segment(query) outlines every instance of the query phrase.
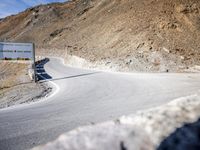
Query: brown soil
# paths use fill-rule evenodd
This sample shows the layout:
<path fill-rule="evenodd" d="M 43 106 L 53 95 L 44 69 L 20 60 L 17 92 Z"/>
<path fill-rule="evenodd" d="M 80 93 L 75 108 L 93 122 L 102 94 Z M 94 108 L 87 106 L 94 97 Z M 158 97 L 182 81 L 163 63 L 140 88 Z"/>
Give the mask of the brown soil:
<path fill-rule="evenodd" d="M 27 64 L 19 63 L 0 62 L 0 90 L 2 89 L 9 88 L 14 86 L 19 85 L 23 83 L 31 82 L 28 75 L 28 66 Z"/>
<path fill-rule="evenodd" d="M 28 64 L 23 63 L 5 62 L 1 61 L 3 62 L 0 62 L 0 109 L 2 108 L 9 107 L 15 105 L 37 101 L 41 98 L 47 96 L 52 90 L 53 89 L 46 84 L 45 83 L 37 84 L 32 81 L 28 75 Z"/>
<path fill-rule="evenodd" d="M 110 0 L 74 0 L 63 3 L 57 3 L 46 5 L 41 5 L 27 10 L 17 15 L 8 17 L 0 21 L 0 40 L 9 41 L 32 41 L 37 44 L 37 54 L 60 56 L 64 57 L 67 55 L 75 55 L 85 59 L 91 62 L 95 62 L 102 61 L 106 64 L 111 62 L 121 68 L 127 68 L 131 71 L 171 71 L 175 72 L 180 71 L 194 65 L 200 65 L 200 0 Z"/>

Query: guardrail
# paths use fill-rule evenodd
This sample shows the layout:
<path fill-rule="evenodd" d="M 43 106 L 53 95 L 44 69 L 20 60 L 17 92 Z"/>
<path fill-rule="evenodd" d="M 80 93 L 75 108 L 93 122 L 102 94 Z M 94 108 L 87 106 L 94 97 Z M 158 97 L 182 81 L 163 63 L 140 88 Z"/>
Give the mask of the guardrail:
<path fill-rule="evenodd" d="M 30 78 L 33 82 L 34 79 L 37 83 L 38 79 L 37 72 L 38 71 L 34 72 L 34 69 L 37 69 L 35 67 L 40 64 L 46 61 L 48 59 L 42 56 L 36 56 L 35 64 L 30 64 L 29 68 L 28 69 L 28 74 Z"/>

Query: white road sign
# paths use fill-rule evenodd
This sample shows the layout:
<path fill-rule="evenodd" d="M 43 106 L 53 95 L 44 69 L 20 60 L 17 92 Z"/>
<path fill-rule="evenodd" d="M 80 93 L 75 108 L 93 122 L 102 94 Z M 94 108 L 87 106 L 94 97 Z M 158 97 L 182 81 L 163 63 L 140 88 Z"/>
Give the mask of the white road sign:
<path fill-rule="evenodd" d="M 6 60 L 12 59 L 10 60 L 14 59 L 18 59 L 33 60 L 34 58 L 34 48 L 33 43 L 12 43 L 4 42 L 0 42 L 0 59 L 8 59 Z"/>

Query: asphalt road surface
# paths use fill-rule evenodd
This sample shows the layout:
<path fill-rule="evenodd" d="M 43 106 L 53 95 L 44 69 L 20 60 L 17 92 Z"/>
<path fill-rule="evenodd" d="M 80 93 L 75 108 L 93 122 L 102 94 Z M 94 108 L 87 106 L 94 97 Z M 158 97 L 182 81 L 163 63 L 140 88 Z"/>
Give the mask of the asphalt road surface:
<path fill-rule="evenodd" d="M 54 85 L 54 90 L 52 95 L 47 99 L 31 104 L 24 104 L 0 110 L 0 150 L 20 150 L 29 149 L 38 145 L 48 142 L 57 138 L 60 134 L 73 129 L 79 126 L 114 119 L 123 115 L 127 115 L 137 111 L 161 105 L 166 103 L 176 98 L 196 93 L 200 88 L 200 78 L 199 74 L 173 74 L 169 73 L 157 74 L 135 73 L 131 74 L 119 73 L 113 73 L 72 68 L 64 66 L 60 59 L 52 58 L 43 66 L 47 74 L 44 73 L 41 65 L 39 71 L 47 80 L 42 82 L 49 82 Z"/>

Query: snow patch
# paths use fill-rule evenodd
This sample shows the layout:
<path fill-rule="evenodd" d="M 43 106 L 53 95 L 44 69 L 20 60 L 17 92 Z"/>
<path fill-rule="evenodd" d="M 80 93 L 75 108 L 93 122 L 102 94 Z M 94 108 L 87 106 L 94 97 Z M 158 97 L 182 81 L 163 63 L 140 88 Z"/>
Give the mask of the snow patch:
<path fill-rule="evenodd" d="M 196 95 L 180 98 L 160 107 L 159 107 L 145 111 L 141 111 L 129 116 L 124 116 L 116 120 L 94 125 L 79 128 L 62 135 L 55 141 L 39 147 L 34 148 L 34 150 L 43 150 L 56 149 L 59 147 L 60 150 L 77 150 L 81 149 L 88 150 L 120 150 L 124 149 L 145 150 L 151 150 L 156 148 L 165 137 L 174 132 L 176 128 L 181 127 L 184 123 L 188 123 L 195 122 L 200 116 L 200 95 L 196 93 Z"/>

